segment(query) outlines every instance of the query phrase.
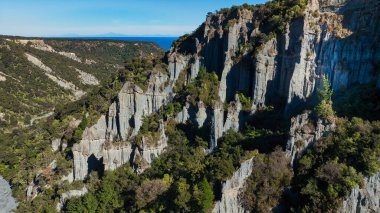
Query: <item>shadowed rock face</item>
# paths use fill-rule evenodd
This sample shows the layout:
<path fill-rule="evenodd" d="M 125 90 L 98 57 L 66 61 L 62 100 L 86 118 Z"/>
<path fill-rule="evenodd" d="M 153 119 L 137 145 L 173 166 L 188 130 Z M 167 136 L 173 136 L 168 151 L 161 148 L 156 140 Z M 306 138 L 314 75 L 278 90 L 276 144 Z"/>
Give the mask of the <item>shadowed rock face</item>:
<path fill-rule="evenodd" d="M 147 91 L 143 91 L 135 85 L 126 82 L 117 99 L 110 107 L 108 113 L 100 118 L 97 124 L 85 130 L 81 142 L 73 146 L 74 162 L 74 175 L 76 180 L 83 180 L 89 172 L 88 157 L 93 156 L 97 159 L 103 159 L 104 170 L 112 170 L 126 163 L 130 163 L 137 157 L 144 160 L 147 164 L 164 151 L 167 144 L 164 130 L 157 145 L 136 147 L 127 140 L 132 136 L 136 136 L 142 124 L 142 117 L 157 112 L 160 107 L 169 102 L 174 94 L 172 89 L 181 74 L 185 74 L 185 82 L 189 82 L 197 76 L 201 66 L 217 73 L 220 81 L 219 93 L 220 101 L 207 108 L 200 102 L 195 106 L 186 105 L 176 118 L 177 123 L 184 123 L 190 119 L 197 127 L 210 126 L 210 146 L 211 150 L 217 146 L 217 140 L 228 129 L 239 130 L 243 118 L 240 101 L 236 97 L 237 92 L 242 91 L 253 99 L 252 112 L 257 107 L 280 103 L 286 116 L 296 114 L 301 107 L 313 100 L 316 89 L 320 86 L 323 74 L 328 76 L 334 89 L 344 89 L 356 84 L 377 83 L 380 87 L 380 75 L 375 71 L 380 69 L 380 31 L 379 22 L 380 8 L 378 0 L 310 0 L 304 16 L 287 25 L 285 32 L 267 40 L 254 53 L 240 47 L 251 44 L 262 32 L 267 33 L 261 23 L 260 17 L 255 12 L 244 9 L 237 10 L 227 18 L 222 14 L 213 14 L 192 34 L 173 47 L 167 54 L 169 75 L 160 74 L 151 76 Z M 311 128 L 309 114 L 301 114 L 293 118 L 288 147 L 289 154 L 295 158 L 327 132 L 333 130 L 333 125 L 318 120 Z M 238 203 L 235 188 L 239 188 L 250 173 L 248 167 L 243 163 L 241 168 L 223 188 L 222 200 L 215 205 L 214 212 L 244 212 Z M 345 202 L 343 211 L 354 211 L 354 206 L 364 212 L 379 205 L 373 199 L 376 194 L 376 176 L 367 179 L 369 194 L 356 188 Z M 229 102 L 228 112 L 224 113 L 223 101 Z M 293 144 L 302 140 L 302 147 L 296 148 Z M 359 206 L 355 199 L 361 201 Z M 238 185 L 231 184 L 237 181 Z M 364 202 L 370 200 L 369 204 Z"/>
<path fill-rule="evenodd" d="M 281 102 L 286 105 L 285 110 L 286 114 L 290 114 L 312 97 L 316 88 L 320 83 L 321 75 L 328 75 L 334 89 L 343 89 L 355 84 L 378 82 L 379 76 L 375 71 L 379 66 L 380 57 L 379 26 L 379 2 L 375 0 L 358 1 L 354 0 L 348 1 L 312 0 L 307 7 L 304 18 L 298 19 L 289 24 L 285 32 L 263 43 L 261 48 L 254 53 L 245 51 L 241 52 L 241 47 L 248 45 L 262 32 L 269 33 L 258 23 L 262 21 L 256 13 L 245 9 L 238 10 L 233 14 L 226 17 L 222 14 L 216 14 L 208 17 L 205 23 L 200 26 L 196 31 L 175 48 L 168 53 L 169 67 L 176 69 L 177 77 L 181 71 L 186 71 L 191 79 L 200 67 L 204 66 L 210 71 L 216 71 L 220 79 L 219 95 L 222 101 L 232 101 L 237 91 L 243 91 L 251 96 L 257 106 Z"/>
<path fill-rule="evenodd" d="M 9 183 L 0 176 L 0 212 L 10 212 L 13 210 L 17 207 L 17 205 L 14 198 L 12 196 L 12 192 Z"/>
<path fill-rule="evenodd" d="M 243 213 L 248 212 L 242 206 L 239 201 L 238 196 L 239 191 L 243 186 L 247 178 L 251 175 L 253 166 L 253 159 L 249 159 L 241 164 L 240 168 L 234 173 L 232 177 L 223 184 L 222 192 L 222 196 L 221 200 L 216 202 L 212 211 L 214 213 Z"/>

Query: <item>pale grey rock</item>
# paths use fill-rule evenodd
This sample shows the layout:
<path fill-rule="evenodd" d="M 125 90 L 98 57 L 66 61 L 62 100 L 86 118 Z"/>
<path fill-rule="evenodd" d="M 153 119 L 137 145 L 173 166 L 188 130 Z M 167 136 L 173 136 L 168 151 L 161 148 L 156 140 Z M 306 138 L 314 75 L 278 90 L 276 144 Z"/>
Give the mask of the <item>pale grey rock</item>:
<path fill-rule="evenodd" d="M 237 94 L 235 97 L 235 101 L 230 104 L 228 108 L 228 111 L 226 120 L 224 124 L 224 132 L 225 132 L 231 129 L 237 131 L 239 131 L 240 125 L 241 120 L 240 115 L 242 107 L 241 103 L 240 102 L 239 97 Z"/>
<path fill-rule="evenodd" d="M 68 175 L 67 173 L 67 175 L 62 177 L 61 180 L 62 182 L 67 181 L 70 183 L 72 183 L 74 180 L 74 175 L 73 171 L 70 171 Z"/>
<path fill-rule="evenodd" d="M 350 194 L 344 201 L 341 207 L 338 212 L 343 213 L 369 213 L 380 212 L 380 172 L 370 177 L 366 177 L 364 181 L 364 186 L 362 189 L 358 186 L 352 190 Z"/>
<path fill-rule="evenodd" d="M 165 83 L 169 80 L 168 76 L 157 72 L 151 75 L 146 92 L 139 87 L 128 82 L 124 84 L 118 95 L 117 99 L 109 108 L 107 115 L 102 115 L 95 125 L 86 129 L 83 134 L 80 143 L 74 144 L 73 148 L 74 162 L 74 174 L 75 180 L 83 180 L 88 174 L 90 166 L 89 161 L 94 160 L 103 165 L 105 170 L 113 170 L 120 166 L 133 160 L 132 154 L 134 149 L 129 139 L 137 135 L 142 123 L 143 117 L 158 111 L 162 106 L 168 102 L 171 96 L 171 88 L 164 88 L 172 86 Z M 163 151 L 163 144 L 159 144 L 158 147 L 151 147 L 143 148 L 142 154 L 142 158 L 150 163 L 151 159 L 150 152 L 154 157 Z"/>
<path fill-rule="evenodd" d="M 129 162 L 131 157 L 132 151 L 133 151 L 130 143 L 109 143 L 104 146 L 103 151 L 103 159 L 104 169 L 107 170 L 114 170 L 119 167 Z"/>
<path fill-rule="evenodd" d="M 59 138 L 52 140 L 51 145 L 52 143 L 52 151 L 54 152 L 59 151 L 59 150 L 61 143 L 61 139 Z"/>
<path fill-rule="evenodd" d="M 67 52 L 61 51 L 57 51 L 51 46 L 45 43 L 44 40 L 36 39 L 15 39 L 14 42 L 24 45 L 30 44 L 30 46 L 36 49 L 48 52 L 55 53 L 61 55 L 78 62 L 83 64 L 83 60 L 80 58 L 74 53 Z M 89 59 L 85 59 L 84 62 L 86 64 L 92 64 L 97 63 L 93 60 Z"/>
<path fill-rule="evenodd" d="M 90 74 L 76 68 L 75 69 L 79 74 L 79 76 L 78 76 L 80 80 L 83 84 L 90 85 L 99 85 L 99 83 L 98 79 L 94 76 Z"/>
<path fill-rule="evenodd" d="M 75 53 L 65 52 L 56 52 L 59 54 L 75 61 L 82 63 L 82 61 Z"/>
<path fill-rule="evenodd" d="M 289 139 L 287 143 L 286 152 L 287 150 L 287 155 L 291 157 L 291 164 L 293 165 L 296 160 L 309 148 L 313 146 L 321 137 L 325 136 L 329 133 L 335 129 L 335 124 L 328 121 L 319 119 L 316 121 L 312 116 L 312 112 L 306 112 L 291 118 L 291 123 L 289 135 Z"/>
<path fill-rule="evenodd" d="M 189 103 L 186 103 L 185 107 L 184 105 L 182 111 L 179 113 L 178 114 L 175 119 L 176 123 L 182 123 L 182 124 L 186 123 L 186 122 L 190 117 L 189 113 L 188 112 L 188 111 L 190 107 Z"/>
<path fill-rule="evenodd" d="M 274 38 L 268 42 L 264 44 L 262 50 L 257 53 L 255 62 L 254 62 L 256 66 L 255 70 L 255 74 L 254 83 L 252 89 L 253 97 L 252 99 L 255 106 L 264 106 L 267 100 L 266 100 L 269 95 L 273 95 L 273 85 L 269 82 L 273 82 L 276 73 L 277 65 L 276 57 L 278 53 L 277 52 L 277 42 Z"/>
<path fill-rule="evenodd" d="M 204 127 L 203 126 L 207 118 L 207 114 L 205 104 L 201 101 L 199 102 L 198 102 L 197 106 L 198 110 L 196 114 L 196 124 L 198 128 Z"/>
<path fill-rule="evenodd" d="M 3 82 L 7 80 L 5 76 L 5 74 L 4 76 L 2 72 L 0 72 L 0 82 Z"/>
<path fill-rule="evenodd" d="M 222 187 L 222 196 L 221 200 L 215 203 L 212 212 L 215 213 L 244 213 L 249 212 L 244 209 L 241 204 L 239 200 L 239 192 L 242 188 L 247 178 L 251 175 L 253 166 L 253 157 L 241 164 L 240 168 L 234 173 L 232 177 L 225 182 Z"/>
<path fill-rule="evenodd" d="M 144 136 L 143 136 L 142 140 L 142 144 L 140 145 L 136 151 L 140 153 L 139 154 L 140 158 L 148 165 L 138 169 L 141 172 L 147 168 L 153 161 L 156 158 L 162 153 L 164 152 L 168 144 L 167 143 L 168 139 L 165 133 L 165 130 L 163 121 L 161 119 L 160 124 L 159 131 L 160 135 L 159 138 L 148 138 Z"/>
<path fill-rule="evenodd" d="M 212 150 L 216 148 L 217 146 L 217 140 L 223 135 L 224 129 L 224 108 L 223 103 L 219 102 L 216 102 L 212 110 L 211 125 L 210 144 L 209 148 Z"/>
<path fill-rule="evenodd" d="M 17 208 L 17 204 L 15 198 L 13 198 L 11 188 L 8 182 L 1 176 L 0 177 L 0 212 L 5 213 L 12 212 Z"/>
<path fill-rule="evenodd" d="M 71 190 L 62 194 L 61 195 L 59 201 L 56 206 L 56 210 L 59 212 L 61 211 L 67 199 L 73 198 L 76 197 L 81 197 L 88 193 L 88 191 L 86 187 L 84 186 L 82 189 L 78 190 Z"/>

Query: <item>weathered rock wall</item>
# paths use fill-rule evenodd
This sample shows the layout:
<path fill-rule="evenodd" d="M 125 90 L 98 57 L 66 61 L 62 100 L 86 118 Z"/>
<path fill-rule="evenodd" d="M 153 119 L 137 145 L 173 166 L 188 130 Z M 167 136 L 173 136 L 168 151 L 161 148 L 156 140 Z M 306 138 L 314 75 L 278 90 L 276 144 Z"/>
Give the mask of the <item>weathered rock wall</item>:
<path fill-rule="evenodd" d="M 9 183 L 0 176 L 0 212 L 10 212 L 18 207 L 17 206 L 15 199 L 12 196 L 12 192 Z"/>
<path fill-rule="evenodd" d="M 102 115 L 98 121 L 94 126 L 85 129 L 81 142 L 73 145 L 74 165 L 74 174 L 75 180 L 83 180 L 91 170 L 100 170 L 102 166 L 106 170 L 112 170 L 134 160 L 132 155 L 136 148 L 129 140 L 131 137 L 136 136 L 142 124 L 143 117 L 151 114 L 159 110 L 161 106 L 168 102 L 171 94 L 171 87 L 164 87 L 168 80 L 168 76 L 161 73 L 156 73 L 151 76 L 147 91 L 143 91 L 138 87 L 128 82 L 124 84 L 123 88 L 119 93 L 116 101 L 110 107 L 107 115 Z M 141 150 L 146 153 L 150 150 L 155 150 L 153 155 L 158 155 L 166 146 L 166 136 L 157 141 L 157 147 L 152 147 L 148 150 Z M 149 156 L 145 160 L 149 162 L 152 161 L 150 155 L 143 155 L 143 157 Z"/>
<path fill-rule="evenodd" d="M 212 211 L 214 213 L 243 213 L 248 212 L 242 206 L 239 201 L 238 195 L 240 190 L 244 185 L 246 179 L 251 175 L 253 166 L 253 158 L 242 163 L 240 167 L 233 175 L 230 179 L 223 183 L 222 192 L 222 196 L 221 200 L 216 202 Z"/>
<path fill-rule="evenodd" d="M 338 212 L 345 213 L 363 213 L 380 212 L 380 173 L 378 173 L 370 177 L 366 177 L 364 181 L 364 187 L 362 188 L 356 187 L 351 193 L 344 201 L 342 206 Z"/>
<path fill-rule="evenodd" d="M 327 134 L 335 129 L 335 124 L 327 120 L 316 119 L 312 117 L 312 112 L 306 112 L 291 118 L 291 124 L 289 134 L 289 138 L 286 149 L 287 153 L 291 158 L 292 165 L 296 160 L 302 156 L 303 152 L 310 148 L 322 137 L 327 135 Z"/>

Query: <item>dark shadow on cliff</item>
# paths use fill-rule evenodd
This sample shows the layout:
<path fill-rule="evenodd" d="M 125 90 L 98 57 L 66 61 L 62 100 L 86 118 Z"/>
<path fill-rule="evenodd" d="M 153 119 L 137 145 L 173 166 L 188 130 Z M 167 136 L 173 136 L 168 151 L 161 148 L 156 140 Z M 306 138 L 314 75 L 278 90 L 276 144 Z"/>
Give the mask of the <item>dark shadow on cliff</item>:
<path fill-rule="evenodd" d="M 104 171 L 103 158 L 98 159 L 92 154 L 88 159 L 87 161 L 88 165 L 88 173 L 89 175 L 92 171 L 96 171 L 100 177 L 103 175 Z"/>
<path fill-rule="evenodd" d="M 251 56 L 248 54 L 240 57 L 242 57 L 237 63 L 233 65 L 229 73 L 227 74 L 226 79 L 226 101 L 228 102 L 233 101 L 237 92 L 242 92 L 248 97 L 252 97 L 252 91 L 254 76 L 254 71 Z"/>

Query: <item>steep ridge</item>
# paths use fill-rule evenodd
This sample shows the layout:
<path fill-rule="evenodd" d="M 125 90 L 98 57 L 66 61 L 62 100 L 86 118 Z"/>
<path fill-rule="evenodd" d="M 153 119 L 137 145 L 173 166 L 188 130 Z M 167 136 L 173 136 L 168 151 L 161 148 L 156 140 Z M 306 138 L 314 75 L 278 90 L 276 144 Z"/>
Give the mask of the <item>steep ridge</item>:
<path fill-rule="evenodd" d="M 199 101 L 196 106 L 186 103 L 176 118 L 177 123 L 186 123 L 189 119 L 202 128 L 206 121 L 210 122 L 210 151 L 217 146 L 217 140 L 226 131 L 230 129 L 238 130 L 244 120 L 242 115 L 238 92 L 243 92 L 253 99 L 252 111 L 259 107 L 275 104 L 281 105 L 286 116 L 296 113 L 305 105 L 310 104 L 308 100 L 314 98 L 314 93 L 322 81 L 321 76 L 328 75 L 334 90 L 347 88 L 352 85 L 378 82 L 379 76 L 375 71 L 376 63 L 379 59 L 378 45 L 379 31 L 377 27 L 378 5 L 377 1 L 366 1 L 362 4 L 357 1 L 337 2 L 311 0 L 306 7 L 304 17 L 296 19 L 285 26 L 285 34 L 273 34 L 260 23 L 265 19 L 259 10 L 252 10 L 244 7 L 208 16 L 206 20 L 193 34 L 182 37 L 167 54 L 169 75 L 154 75 L 150 77 L 148 89 L 144 91 L 131 83 L 126 83 L 106 116 L 102 116 L 98 123 L 84 132 L 81 142 L 73 146 L 75 180 L 83 180 L 90 170 L 89 159 L 92 155 L 103 164 L 105 170 L 114 169 L 125 163 L 132 163 L 136 147 L 129 140 L 138 134 L 143 117 L 156 112 L 174 96 L 173 89 L 177 81 L 186 84 L 196 78 L 202 67 L 217 73 L 220 81 L 219 92 L 219 100 L 209 108 Z M 331 131 L 333 127 L 318 120 L 316 129 L 311 129 L 312 138 L 307 137 L 308 131 L 297 135 L 297 129 L 292 130 L 288 148 L 293 158 L 297 155 L 293 144 L 301 139 L 305 140 L 303 147 L 307 148 L 326 132 Z M 302 129 L 309 122 L 306 114 L 294 120 Z M 155 149 L 159 150 L 154 154 L 155 158 L 165 149 L 165 141 L 160 141 Z M 116 138 L 125 142 L 123 145 L 105 145 Z M 225 115 L 223 101 L 231 102 Z M 363 19 L 369 20 L 368 24 L 359 25 Z M 144 153 L 144 147 L 139 149 Z M 116 163 L 112 165 L 111 159 Z"/>
<path fill-rule="evenodd" d="M 86 93 L 104 83 L 122 67 L 125 60 L 132 57 L 163 53 L 160 48 L 152 43 L 117 41 L 79 40 L 51 39 L 28 38 L 18 37 L 0 36 L 0 94 L 0 111 L 3 115 L 0 121 L 0 128 L 5 130 L 8 126 L 12 128 L 16 126 L 21 127 L 29 124 L 31 119 L 52 111 L 58 103 L 64 104 L 77 99 Z"/>
<path fill-rule="evenodd" d="M 169 66 L 175 68 L 177 79 L 181 71 L 187 72 L 188 78 L 192 78 L 199 70 L 199 66 L 204 66 L 208 70 L 218 72 L 221 84 L 219 91 L 221 100 L 231 101 L 239 90 L 251 95 L 255 106 L 266 105 L 282 101 L 286 106 L 286 112 L 290 112 L 303 103 L 312 95 L 320 81 L 320 75 L 325 74 L 330 77 L 334 89 L 346 88 L 357 83 L 364 83 L 377 82 L 379 77 L 374 71 L 379 57 L 377 40 L 379 36 L 378 24 L 378 1 L 365 1 L 364 3 L 356 1 L 348 1 L 347 4 L 322 1 L 320 6 L 319 1 L 313 0 L 308 4 L 304 18 L 296 20 L 286 26 L 285 34 L 273 35 L 262 38 L 265 31 L 265 25 L 261 25 L 260 13 L 244 9 L 237 9 L 227 14 L 220 13 L 207 17 L 206 22 L 199 27 L 193 34 L 182 38 L 183 41 L 168 54 Z M 257 52 L 249 52 L 247 46 L 256 39 L 260 40 L 260 48 L 256 48 Z M 325 12 L 327 7 L 336 7 L 335 12 Z M 362 22 L 367 19 L 367 24 Z"/>
<path fill-rule="evenodd" d="M 286 120 L 290 118 L 290 129 L 287 150 L 293 165 L 311 147 L 335 128 L 334 122 L 322 119 L 314 119 L 311 112 L 299 113 L 315 104 L 317 88 L 321 87 L 323 76 L 327 76 L 334 90 L 343 90 L 357 84 L 375 84 L 379 87 L 380 75 L 377 71 L 380 58 L 379 47 L 379 2 L 374 0 L 358 1 L 333 1 L 311 0 L 305 7 L 304 14 L 285 24 L 282 32 L 268 26 L 268 12 L 248 6 L 237 7 L 209 15 L 206 20 L 193 34 L 185 36 L 175 43 L 166 56 L 168 71 L 149 71 L 145 86 L 128 78 L 106 112 L 93 125 L 86 127 L 78 142 L 70 146 L 73 156 L 73 179 L 78 180 L 85 180 L 93 171 L 114 170 L 128 163 L 140 174 L 168 148 L 168 138 L 165 131 L 166 125 L 165 121 L 160 121 L 156 137 L 143 136 L 139 142 L 140 131 L 144 124 L 144 119 L 160 111 L 164 107 L 176 99 L 179 86 L 190 85 L 205 69 L 209 72 L 216 72 L 218 79 L 218 97 L 211 101 L 201 100 L 192 101 L 188 96 L 180 105 L 180 109 L 174 116 L 177 124 L 193 123 L 198 129 L 206 127 L 209 135 L 209 149 L 203 152 L 211 155 L 218 147 L 218 139 L 230 129 L 237 131 L 243 128 L 245 122 L 251 119 L 260 108 L 273 105 L 279 107 Z M 238 192 L 251 172 L 253 165 L 251 160 L 242 163 L 239 169 L 224 183 L 219 201 L 215 201 L 214 212 L 245 212 L 238 198 Z M 365 179 L 366 189 L 355 188 L 343 203 L 342 212 L 378 210 L 378 175 Z M 54 147 L 63 147 L 63 140 L 54 140 Z M 62 54 L 74 61 L 83 60 L 72 55 Z M 241 97 L 248 97 L 251 101 L 247 107 Z M 39 46 L 44 51 L 53 52 L 48 46 Z M 55 52 L 67 52 L 61 49 Z"/>

